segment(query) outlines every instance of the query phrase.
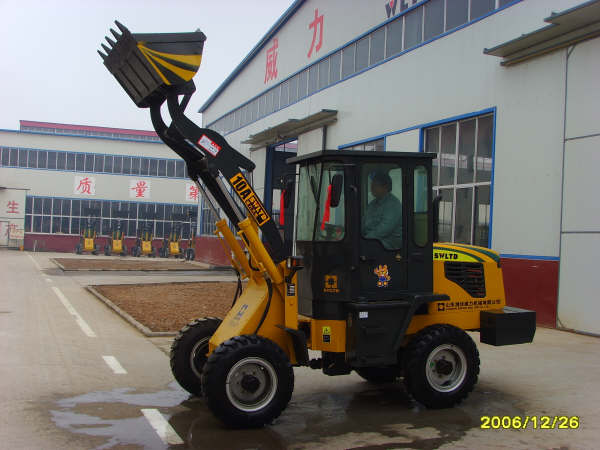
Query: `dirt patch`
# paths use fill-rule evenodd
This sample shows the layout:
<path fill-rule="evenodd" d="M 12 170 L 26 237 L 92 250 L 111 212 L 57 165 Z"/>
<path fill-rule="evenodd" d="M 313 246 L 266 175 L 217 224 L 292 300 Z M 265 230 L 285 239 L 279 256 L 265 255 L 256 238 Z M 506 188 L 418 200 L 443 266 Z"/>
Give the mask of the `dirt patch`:
<path fill-rule="evenodd" d="M 123 285 L 109 285 L 93 286 L 97 291 L 142 324 L 154 332 L 168 332 L 177 331 L 194 319 L 209 316 L 223 318 L 230 309 L 237 286 L 237 282 L 196 282 L 192 283 L 174 283 Z"/>
<path fill-rule="evenodd" d="M 103 259 L 99 258 L 95 259 L 89 258 L 54 258 L 54 260 L 62 269 L 67 271 L 82 270 L 99 270 L 132 271 L 159 271 L 163 270 L 182 271 L 188 271 L 208 269 L 210 267 L 206 264 L 181 260 L 165 260 L 147 259 L 143 260 L 135 259 L 113 259 L 109 258 Z"/>

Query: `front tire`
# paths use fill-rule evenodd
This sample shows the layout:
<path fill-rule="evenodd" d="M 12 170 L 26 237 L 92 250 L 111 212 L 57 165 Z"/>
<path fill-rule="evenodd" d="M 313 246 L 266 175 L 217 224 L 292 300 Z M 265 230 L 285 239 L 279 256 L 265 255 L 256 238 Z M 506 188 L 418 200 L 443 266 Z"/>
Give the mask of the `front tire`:
<path fill-rule="evenodd" d="M 424 329 L 415 336 L 409 345 L 405 353 L 404 368 L 405 375 L 404 380 L 407 391 L 418 401 L 429 408 L 435 409 L 451 407 L 461 402 L 473 389 L 478 377 L 480 361 L 477 347 L 469 335 L 459 328 L 449 325 L 434 325 Z"/>
<path fill-rule="evenodd" d="M 202 377 L 202 388 L 206 395 L 209 409 L 229 427 L 238 428 L 261 427 L 277 418 L 286 407 L 292 395 L 294 384 L 294 373 L 288 357 L 280 347 L 269 339 L 255 335 L 243 335 L 231 338 L 215 349 L 208 359 Z"/>
<path fill-rule="evenodd" d="M 170 363 L 173 375 L 179 384 L 187 391 L 198 396 L 202 396 L 201 376 L 207 359 L 206 355 L 208 352 L 208 343 L 210 339 L 222 322 L 221 319 L 209 317 L 195 320 L 182 328 L 172 344 L 170 354 Z"/>

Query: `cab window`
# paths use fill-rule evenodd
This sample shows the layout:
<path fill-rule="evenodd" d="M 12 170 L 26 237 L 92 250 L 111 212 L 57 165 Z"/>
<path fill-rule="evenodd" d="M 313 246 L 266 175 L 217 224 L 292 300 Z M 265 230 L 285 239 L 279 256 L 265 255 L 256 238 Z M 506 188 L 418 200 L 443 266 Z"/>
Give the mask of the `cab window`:
<path fill-rule="evenodd" d="M 361 177 L 361 204 L 361 233 L 364 239 L 373 239 L 379 241 L 385 249 L 392 250 L 400 249 L 403 245 L 402 220 L 403 215 L 402 196 L 402 170 L 397 164 L 389 163 L 373 163 L 363 165 Z"/>

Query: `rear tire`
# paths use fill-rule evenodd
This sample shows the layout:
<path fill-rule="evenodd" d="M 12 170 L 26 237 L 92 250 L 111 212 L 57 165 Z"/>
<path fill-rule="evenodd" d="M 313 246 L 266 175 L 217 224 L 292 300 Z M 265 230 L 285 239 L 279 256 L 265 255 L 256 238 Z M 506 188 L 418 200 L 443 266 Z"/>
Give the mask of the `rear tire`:
<path fill-rule="evenodd" d="M 374 384 L 380 384 L 394 382 L 401 376 L 401 372 L 399 368 L 393 367 L 363 367 L 361 368 L 355 368 L 356 373 L 367 381 Z"/>
<path fill-rule="evenodd" d="M 104 255 L 106 256 L 110 256 L 110 249 L 109 245 L 105 245 L 104 250 Z"/>
<path fill-rule="evenodd" d="M 429 408 L 435 409 L 451 407 L 461 402 L 473 389 L 478 377 L 480 361 L 477 347 L 469 335 L 459 328 L 449 325 L 434 325 L 424 329 L 415 336 L 407 347 L 404 360 L 405 384 L 407 391 L 418 401 Z"/>
<path fill-rule="evenodd" d="M 288 357 L 280 347 L 269 339 L 255 335 L 243 335 L 231 338 L 215 349 L 208 359 L 202 377 L 202 389 L 206 394 L 208 407 L 225 425 L 235 428 L 261 427 L 272 422 L 286 407 L 292 395 L 294 384 L 294 373 Z"/>
<path fill-rule="evenodd" d="M 194 395 L 202 396 L 201 376 L 207 359 L 206 355 L 208 352 L 208 342 L 222 322 L 221 319 L 210 317 L 198 319 L 190 323 L 180 330 L 171 347 L 170 356 L 170 363 L 173 375 L 182 388 Z"/>

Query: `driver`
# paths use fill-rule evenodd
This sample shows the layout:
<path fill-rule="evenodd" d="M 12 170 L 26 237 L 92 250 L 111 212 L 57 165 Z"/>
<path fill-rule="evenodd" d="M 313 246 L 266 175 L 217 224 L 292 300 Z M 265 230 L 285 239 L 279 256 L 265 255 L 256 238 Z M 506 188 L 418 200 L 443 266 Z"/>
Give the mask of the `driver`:
<path fill-rule="evenodd" d="M 378 239 L 386 249 L 399 249 L 402 245 L 402 204 L 398 198 L 392 193 L 392 181 L 390 177 L 387 173 L 379 171 L 372 174 L 371 192 L 375 199 L 370 202 L 367 206 L 363 220 L 362 232 L 364 237 L 370 239 Z"/>

